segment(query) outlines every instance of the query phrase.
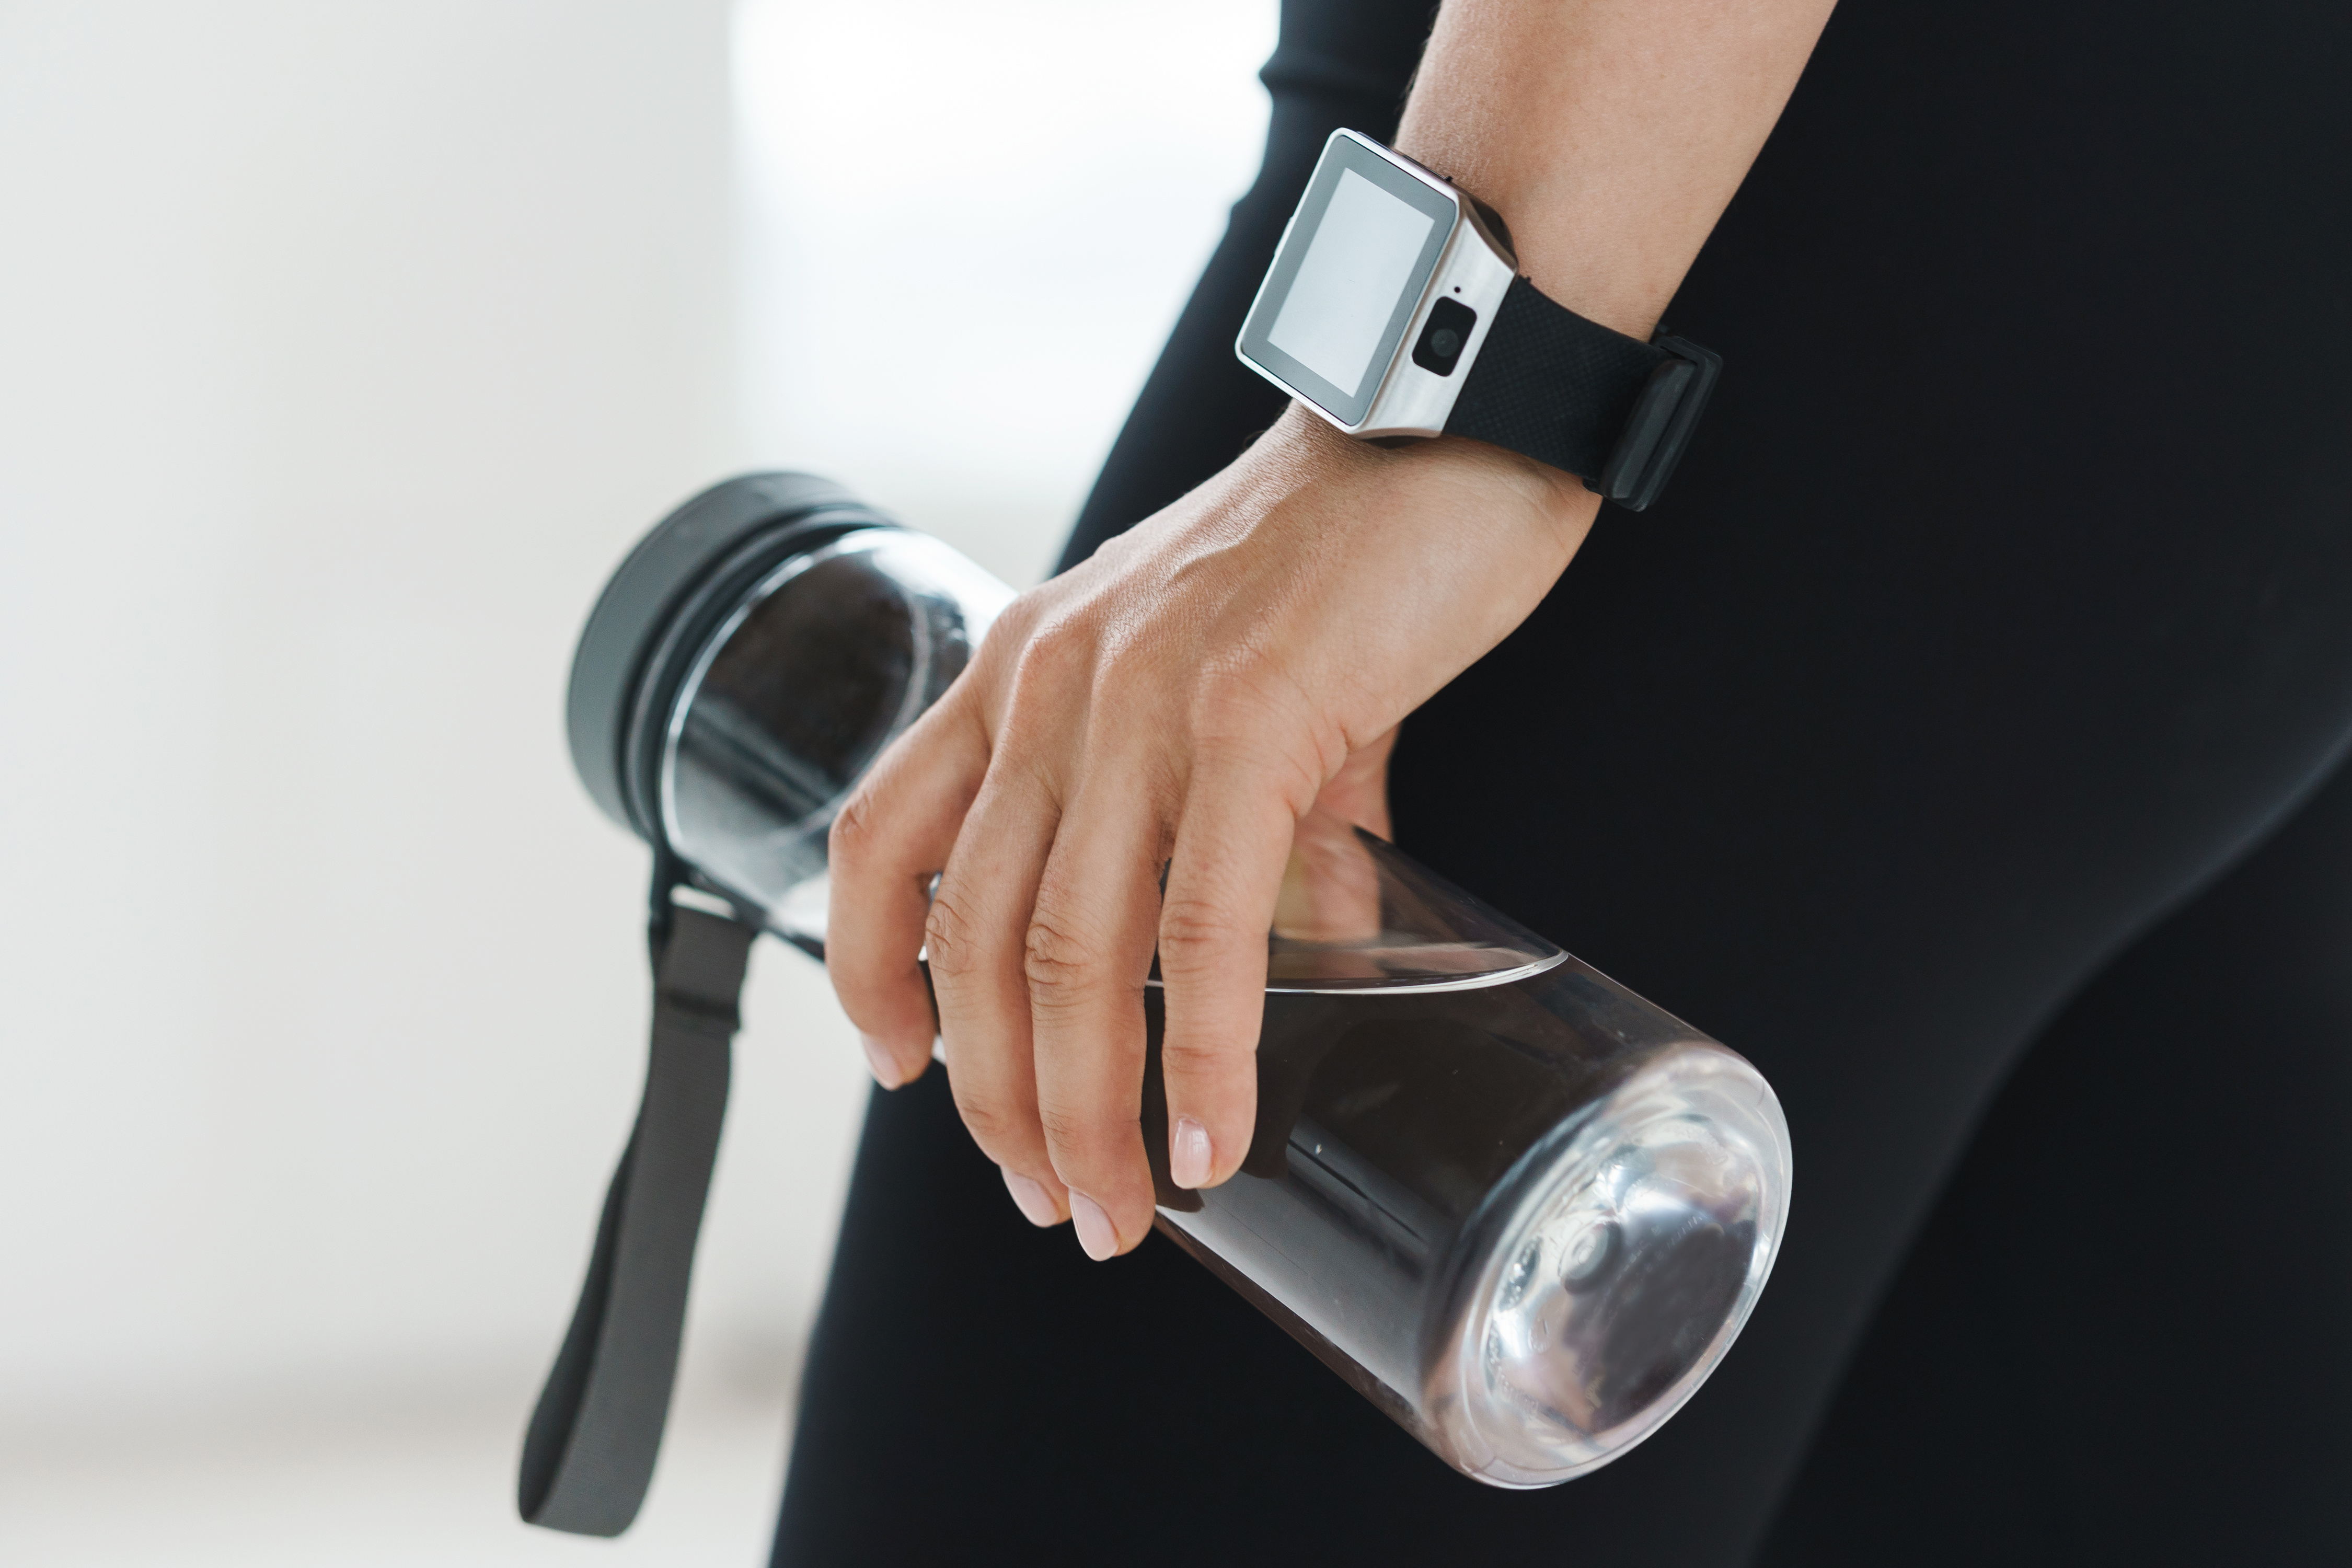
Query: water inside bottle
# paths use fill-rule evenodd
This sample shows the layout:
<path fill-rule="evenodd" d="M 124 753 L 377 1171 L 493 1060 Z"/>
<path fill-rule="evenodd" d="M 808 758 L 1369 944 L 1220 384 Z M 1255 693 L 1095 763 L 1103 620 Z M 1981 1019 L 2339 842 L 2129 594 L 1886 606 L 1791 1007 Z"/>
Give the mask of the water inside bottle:
<path fill-rule="evenodd" d="M 1449 989 L 1269 993 L 1258 1051 L 1258 1110 L 1250 1150 L 1237 1176 L 1203 1194 L 1167 1181 L 1164 1086 L 1155 1059 L 1165 1014 L 1157 993 L 1146 998 L 1152 1048 L 1140 1122 L 1166 1222 L 1288 1308 L 1271 1314 L 1329 1362 L 1334 1349 L 1394 1394 L 1382 1406 L 1457 1462 L 1485 1453 L 1508 1485 L 1612 1458 L 1681 1403 L 1675 1388 L 1720 1354 L 1768 1270 L 1785 1187 L 1777 1139 L 1753 1068 L 1570 958 L 1513 981 Z"/>

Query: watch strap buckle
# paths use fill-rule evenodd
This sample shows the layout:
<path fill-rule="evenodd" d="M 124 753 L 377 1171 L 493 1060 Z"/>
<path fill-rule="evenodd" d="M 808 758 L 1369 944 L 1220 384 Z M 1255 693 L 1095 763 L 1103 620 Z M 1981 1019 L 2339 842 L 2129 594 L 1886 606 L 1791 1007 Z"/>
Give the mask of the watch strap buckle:
<path fill-rule="evenodd" d="M 1652 343 L 1668 355 L 1647 376 L 1597 482 L 1588 479 L 1586 488 L 1631 510 L 1644 510 L 1663 490 L 1677 465 L 1718 378 L 1722 362 L 1718 354 L 1687 340 L 1663 334 L 1653 337 Z"/>

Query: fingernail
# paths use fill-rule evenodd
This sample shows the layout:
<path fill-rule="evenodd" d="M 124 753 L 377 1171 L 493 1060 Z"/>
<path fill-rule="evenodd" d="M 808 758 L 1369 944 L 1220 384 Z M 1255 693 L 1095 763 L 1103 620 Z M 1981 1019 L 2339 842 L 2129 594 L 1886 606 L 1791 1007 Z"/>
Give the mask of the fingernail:
<path fill-rule="evenodd" d="M 1042 1228 L 1053 1227 L 1062 1222 L 1062 1216 L 1049 1192 L 1039 1182 L 1003 1167 L 1002 1173 L 1007 1189 L 1021 1212 L 1033 1225 Z"/>
<path fill-rule="evenodd" d="M 1171 1134 L 1170 1166 L 1171 1178 L 1178 1187 L 1197 1188 L 1209 1182 L 1212 1172 L 1212 1145 L 1203 1123 L 1188 1115 L 1176 1117 Z"/>
<path fill-rule="evenodd" d="M 859 1038 L 872 1074 L 879 1085 L 887 1089 L 898 1088 L 903 1080 L 895 1062 L 877 1038 L 861 1033 Z"/>
<path fill-rule="evenodd" d="M 1071 1215 L 1077 1239 L 1089 1258 L 1097 1261 L 1108 1259 L 1118 1252 L 1118 1237 L 1106 1213 L 1097 1202 L 1075 1188 L 1069 1191 Z"/>

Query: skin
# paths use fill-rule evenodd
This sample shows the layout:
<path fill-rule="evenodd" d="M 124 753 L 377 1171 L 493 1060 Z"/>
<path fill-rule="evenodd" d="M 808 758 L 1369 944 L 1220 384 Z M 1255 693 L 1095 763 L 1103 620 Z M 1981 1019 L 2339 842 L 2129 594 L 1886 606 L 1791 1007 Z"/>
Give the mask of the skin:
<path fill-rule="evenodd" d="M 1155 1212 L 1139 1121 L 1145 1040 L 1141 994 L 1156 950 L 1164 983 L 1171 1174 L 1190 1187 L 1221 1184 L 1241 1165 L 1253 1123 L 1265 933 L 1302 897 L 1299 873 L 1283 884 L 1301 822 L 1314 807 L 1386 834 L 1386 763 L 1402 719 L 1521 623 L 1567 567 L 1593 523 L 1599 502 L 1576 478 L 1481 443 L 1445 437 L 1392 449 L 1352 441 L 1296 405 L 1226 470 L 1071 571 L 1016 600 L 958 683 L 872 769 L 833 826 L 828 963 L 835 988 L 886 1088 L 922 1073 L 937 1033 L 962 1120 L 1034 1223 L 1074 1221 L 1080 1245 L 1099 1259 L 1138 1245 Z M 1547 295 L 1619 331 L 1646 338 L 1777 121 L 1828 16 L 1826 0 L 1447 0 L 1399 132 L 1399 148 L 1491 203 L 1510 222 L 1522 268 Z M 926 947 L 938 1014 L 917 963 Z M 1312 833 L 1299 839 L 1311 881 Z"/>

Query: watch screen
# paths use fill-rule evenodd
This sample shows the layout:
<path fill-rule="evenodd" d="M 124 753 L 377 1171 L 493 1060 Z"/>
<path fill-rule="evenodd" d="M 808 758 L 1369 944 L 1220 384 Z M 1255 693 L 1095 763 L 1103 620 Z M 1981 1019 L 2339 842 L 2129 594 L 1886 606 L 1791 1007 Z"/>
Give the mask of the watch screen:
<path fill-rule="evenodd" d="M 1352 394 L 1360 391 L 1400 294 L 1417 281 L 1415 266 L 1437 220 L 1383 191 L 1352 169 L 1343 171 L 1267 337 L 1269 342 L 1335 385 Z"/>
<path fill-rule="evenodd" d="M 1238 344 L 1244 356 L 1347 426 L 1363 420 L 1459 215 L 1453 193 L 1401 165 L 1348 132 L 1328 141 L 1246 321 Z"/>

